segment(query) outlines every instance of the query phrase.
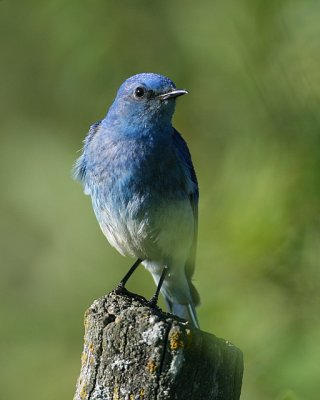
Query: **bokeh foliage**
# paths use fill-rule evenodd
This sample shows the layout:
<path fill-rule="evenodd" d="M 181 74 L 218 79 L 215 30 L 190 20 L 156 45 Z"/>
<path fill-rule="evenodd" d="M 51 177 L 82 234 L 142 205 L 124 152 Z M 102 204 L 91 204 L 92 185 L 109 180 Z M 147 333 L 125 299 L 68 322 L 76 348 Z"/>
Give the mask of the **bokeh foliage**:
<path fill-rule="evenodd" d="M 70 169 L 89 125 L 104 115 L 120 83 L 131 74 L 147 71 L 163 73 L 191 92 L 178 102 L 175 124 L 188 141 L 199 178 L 201 194 L 198 256 L 195 283 L 203 297 L 199 313 L 202 328 L 236 343 L 245 353 L 245 372 L 242 398 L 249 400 L 319 399 L 320 275 L 320 108 L 320 2 L 315 0 L 172 1 L 124 0 L 64 1 L 60 0 L 30 1 L 2 0 L 0 4 L 1 154 L 0 160 L 1 192 L 1 250 L 0 311 L 1 357 L 0 361 L 1 399 L 71 399 L 80 364 L 79 359 L 82 346 L 82 314 L 91 301 L 112 289 L 126 271 L 131 261 L 120 256 L 107 244 L 97 225 L 88 199 L 70 178 Z M 130 284 L 131 289 L 147 296 L 153 292 L 152 278 L 141 268 Z"/>

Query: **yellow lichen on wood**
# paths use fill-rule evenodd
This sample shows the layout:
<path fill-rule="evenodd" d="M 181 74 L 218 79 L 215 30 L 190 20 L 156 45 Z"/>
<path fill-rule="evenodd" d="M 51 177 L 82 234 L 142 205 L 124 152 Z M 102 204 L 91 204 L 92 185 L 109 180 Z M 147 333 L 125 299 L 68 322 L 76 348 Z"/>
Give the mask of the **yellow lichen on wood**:
<path fill-rule="evenodd" d="M 157 368 L 157 366 L 155 362 L 153 361 L 155 360 L 150 359 L 147 364 L 147 368 L 150 373 L 153 374 L 154 374 Z"/>
<path fill-rule="evenodd" d="M 143 399 L 145 394 L 145 392 L 144 388 L 141 388 L 139 393 L 140 397 L 140 399 Z"/>
<path fill-rule="evenodd" d="M 84 351 L 81 356 L 81 359 L 82 365 L 86 364 L 88 356 L 87 355 Z"/>
<path fill-rule="evenodd" d="M 113 395 L 113 400 L 119 400 L 119 389 L 116 385 L 114 388 Z"/>
<path fill-rule="evenodd" d="M 171 332 L 169 336 L 170 349 L 172 350 L 176 350 L 180 348 L 184 348 L 185 346 L 184 342 L 181 336 L 181 332 L 177 331 L 173 331 L 175 332 Z"/>
<path fill-rule="evenodd" d="M 89 351 L 94 352 L 94 344 L 92 343 L 90 343 L 89 347 Z"/>
<path fill-rule="evenodd" d="M 80 398 L 84 400 L 86 400 L 88 395 L 88 393 L 86 389 L 88 387 L 85 385 L 83 385 L 80 392 Z"/>

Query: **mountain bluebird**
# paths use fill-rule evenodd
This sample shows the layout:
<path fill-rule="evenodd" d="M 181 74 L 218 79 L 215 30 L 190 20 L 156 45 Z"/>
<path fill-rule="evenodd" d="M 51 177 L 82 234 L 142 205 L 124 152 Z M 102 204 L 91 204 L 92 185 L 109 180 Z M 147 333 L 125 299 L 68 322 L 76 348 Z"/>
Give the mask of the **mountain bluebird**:
<path fill-rule="evenodd" d="M 171 122 L 177 97 L 186 94 L 187 90 L 179 90 L 171 80 L 164 76 L 152 73 L 143 73 L 131 77 L 122 84 L 105 118 L 92 125 L 85 140 L 82 154 L 76 162 L 73 176 L 83 184 L 85 193 L 91 196 L 94 211 L 102 231 L 111 245 L 123 255 L 138 259 L 120 283 L 118 289 L 123 288 L 129 277 L 141 262 L 151 273 L 158 289 L 149 304 L 156 305 L 159 291 L 163 294 L 169 311 L 189 321 L 198 328 L 195 306 L 199 303 L 199 296 L 191 281 L 194 270 L 197 235 L 198 205 L 198 185 L 190 154 L 186 143 L 182 137 L 173 127 Z"/>

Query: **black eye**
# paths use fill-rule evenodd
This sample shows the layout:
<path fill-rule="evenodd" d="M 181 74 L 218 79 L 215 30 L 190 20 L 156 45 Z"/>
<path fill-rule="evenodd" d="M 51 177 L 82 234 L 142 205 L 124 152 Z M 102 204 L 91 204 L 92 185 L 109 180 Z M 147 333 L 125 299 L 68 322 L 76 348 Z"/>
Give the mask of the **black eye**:
<path fill-rule="evenodd" d="M 134 93 L 137 98 L 142 98 L 145 94 L 145 89 L 142 87 L 138 87 L 136 88 Z"/>

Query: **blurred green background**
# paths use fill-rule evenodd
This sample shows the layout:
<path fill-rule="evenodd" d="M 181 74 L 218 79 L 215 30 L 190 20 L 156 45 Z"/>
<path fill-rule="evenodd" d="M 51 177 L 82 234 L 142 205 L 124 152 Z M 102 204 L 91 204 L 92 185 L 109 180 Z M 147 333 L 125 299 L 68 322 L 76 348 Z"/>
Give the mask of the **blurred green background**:
<path fill-rule="evenodd" d="M 133 0 L 37 1 L 1 0 L 0 5 L 1 148 L 0 165 L 1 187 L 1 277 L 0 284 L 1 342 L 0 373 L 1 399 L 72 399 L 79 369 L 83 334 L 83 313 L 93 300 L 111 290 L 127 270 L 132 260 L 123 258 L 107 244 L 94 217 L 89 198 L 83 195 L 81 187 L 70 179 L 70 170 L 89 125 L 104 116 L 121 82 L 134 73 L 149 71 L 165 74 L 191 93 L 179 101 L 174 123 L 188 141 L 198 175 L 201 193 L 198 257 L 195 281 L 203 300 L 198 314 L 203 329 L 231 341 L 244 351 L 245 369 L 242 400 L 277 400 L 318 399 L 320 388 L 320 271 L 319 267 L 320 251 L 320 2 L 292 0 L 162 1 Z M 155 288 L 149 274 L 141 267 L 128 287 L 148 297 Z"/>

